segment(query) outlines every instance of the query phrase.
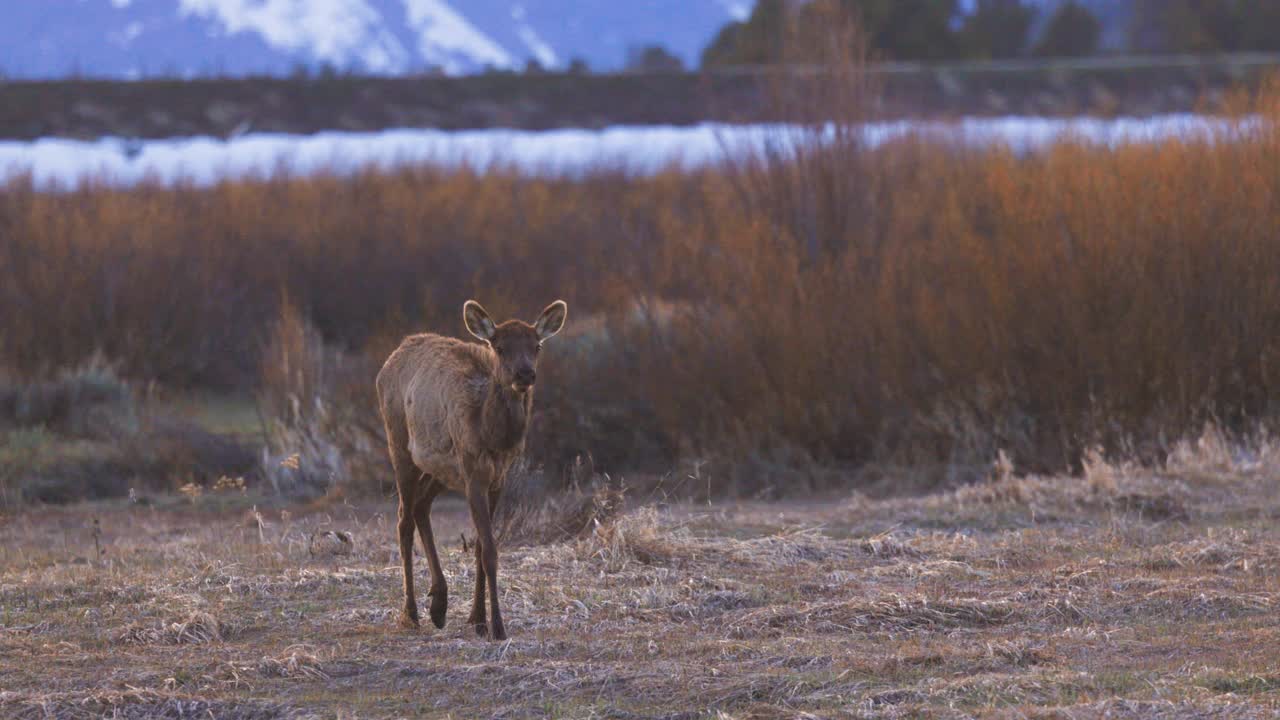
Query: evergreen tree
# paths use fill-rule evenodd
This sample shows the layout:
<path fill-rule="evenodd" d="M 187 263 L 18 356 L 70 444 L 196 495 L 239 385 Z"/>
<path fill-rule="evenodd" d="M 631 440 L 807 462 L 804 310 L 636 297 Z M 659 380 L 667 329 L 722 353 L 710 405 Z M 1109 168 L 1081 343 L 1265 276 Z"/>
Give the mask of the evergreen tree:
<path fill-rule="evenodd" d="M 960 31 L 960 45 L 965 56 L 980 59 L 1017 57 L 1023 55 L 1027 48 L 1029 31 L 1037 11 L 1020 0 L 978 0 L 976 7 L 972 13 L 966 17 Z"/>
<path fill-rule="evenodd" d="M 1280 3 L 1270 0 L 1138 0 L 1130 33 L 1131 44 L 1136 51 L 1162 53 L 1206 53 L 1280 50 Z"/>
<path fill-rule="evenodd" d="M 651 45 L 629 51 L 626 68 L 630 72 L 680 72 L 684 70 L 684 65 L 682 60 L 660 45 Z"/>
<path fill-rule="evenodd" d="M 1042 36 L 1035 49 L 1035 54 L 1044 57 L 1063 57 L 1086 56 L 1096 53 L 1099 45 L 1102 29 L 1101 23 L 1089 10 L 1073 0 L 1069 0 L 1061 5 L 1051 18 Z"/>
<path fill-rule="evenodd" d="M 749 18 L 744 22 L 732 22 L 725 26 L 702 54 L 702 67 L 772 64 L 780 60 L 785 29 L 788 18 L 787 0 L 758 0 Z"/>

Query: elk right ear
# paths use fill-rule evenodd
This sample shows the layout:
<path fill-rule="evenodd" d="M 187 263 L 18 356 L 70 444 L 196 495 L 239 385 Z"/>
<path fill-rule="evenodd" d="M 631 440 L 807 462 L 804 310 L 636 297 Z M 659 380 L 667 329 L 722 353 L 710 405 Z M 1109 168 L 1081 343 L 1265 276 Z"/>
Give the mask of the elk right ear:
<path fill-rule="evenodd" d="M 490 341 L 496 332 L 496 326 L 482 306 L 474 300 L 468 300 L 464 305 L 463 313 L 465 325 L 470 333 L 477 338 L 486 342 Z"/>

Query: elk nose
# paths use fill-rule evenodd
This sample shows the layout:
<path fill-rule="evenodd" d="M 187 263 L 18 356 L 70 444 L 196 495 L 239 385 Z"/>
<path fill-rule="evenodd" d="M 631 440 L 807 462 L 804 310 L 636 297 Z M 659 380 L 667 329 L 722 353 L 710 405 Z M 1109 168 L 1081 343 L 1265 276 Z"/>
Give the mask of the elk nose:
<path fill-rule="evenodd" d="M 531 368 L 523 368 L 517 371 L 515 379 L 517 384 L 525 386 L 533 385 L 536 379 L 536 372 Z"/>

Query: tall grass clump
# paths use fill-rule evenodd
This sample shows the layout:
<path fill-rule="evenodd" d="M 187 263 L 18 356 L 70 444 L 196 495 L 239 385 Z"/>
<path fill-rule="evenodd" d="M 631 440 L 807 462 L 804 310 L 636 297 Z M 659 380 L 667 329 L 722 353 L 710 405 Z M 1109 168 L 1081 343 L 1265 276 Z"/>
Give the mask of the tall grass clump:
<path fill-rule="evenodd" d="M 305 496 L 352 489 L 385 490 L 387 479 L 375 459 L 385 446 L 377 419 L 377 410 L 367 393 L 361 392 L 366 376 L 373 371 L 360 357 L 352 358 L 326 345 L 300 308 L 286 298 L 262 352 L 258 405 L 267 429 L 267 442 L 259 471 L 275 492 L 288 495 Z"/>
<path fill-rule="evenodd" d="M 1280 118 L 1274 86 L 1248 108 L 1259 120 L 1223 134 L 1111 147 L 1067 139 L 1032 155 L 920 136 L 868 148 L 857 128 L 876 109 L 876 90 L 861 79 L 858 44 L 808 45 L 832 70 L 777 85 L 778 107 L 792 109 L 792 130 L 767 142 L 760 152 L 710 169 L 637 177 L 605 167 L 572 179 L 420 168 L 226 182 L 210 188 L 146 186 L 49 193 L 17 180 L 0 190 L 0 364 L 21 375 L 77 364 L 100 352 L 128 376 L 173 386 L 252 387 L 278 425 L 274 463 L 301 451 L 292 431 L 354 447 L 337 429 L 377 424 L 371 378 L 404 333 L 425 330 L 461 335 L 460 306 L 474 296 L 500 315 L 527 317 L 552 298 L 564 297 L 573 309 L 566 334 L 546 355 L 528 451 L 552 478 L 577 457 L 591 457 L 600 470 L 668 469 L 688 459 L 744 492 L 767 482 L 817 487 L 870 462 L 983 467 L 1003 449 L 1020 468 L 1070 467 L 1093 445 L 1159 460 L 1173 441 L 1214 421 L 1229 432 L 1275 421 L 1280 357 Z M 298 363 L 301 357 L 341 358 L 342 371 Z M 382 450 L 372 429 L 359 446 Z"/>

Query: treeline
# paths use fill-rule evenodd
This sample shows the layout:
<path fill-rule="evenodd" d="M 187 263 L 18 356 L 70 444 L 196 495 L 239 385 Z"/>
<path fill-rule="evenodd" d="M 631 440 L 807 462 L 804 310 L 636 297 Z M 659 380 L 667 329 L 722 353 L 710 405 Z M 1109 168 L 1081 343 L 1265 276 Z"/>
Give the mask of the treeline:
<path fill-rule="evenodd" d="M 1280 51 L 1280 3 L 1258 0 L 1061 0 L 1047 3 L 1022 0 L 876 0 L 759 0 L 748 20 L 726 24 L 702 54 L 703 68 L 805 61 L 805 57 L 785 58 L 782 53 L 785 42 L 788 31 L 810 27 L 820 34 L 823 20 L 834 10 L 857 19 L 866 51 L 876 59 L 895 61 L 934 61 L 1086 56 L 1107 52 L 1159 54 Z"/>

